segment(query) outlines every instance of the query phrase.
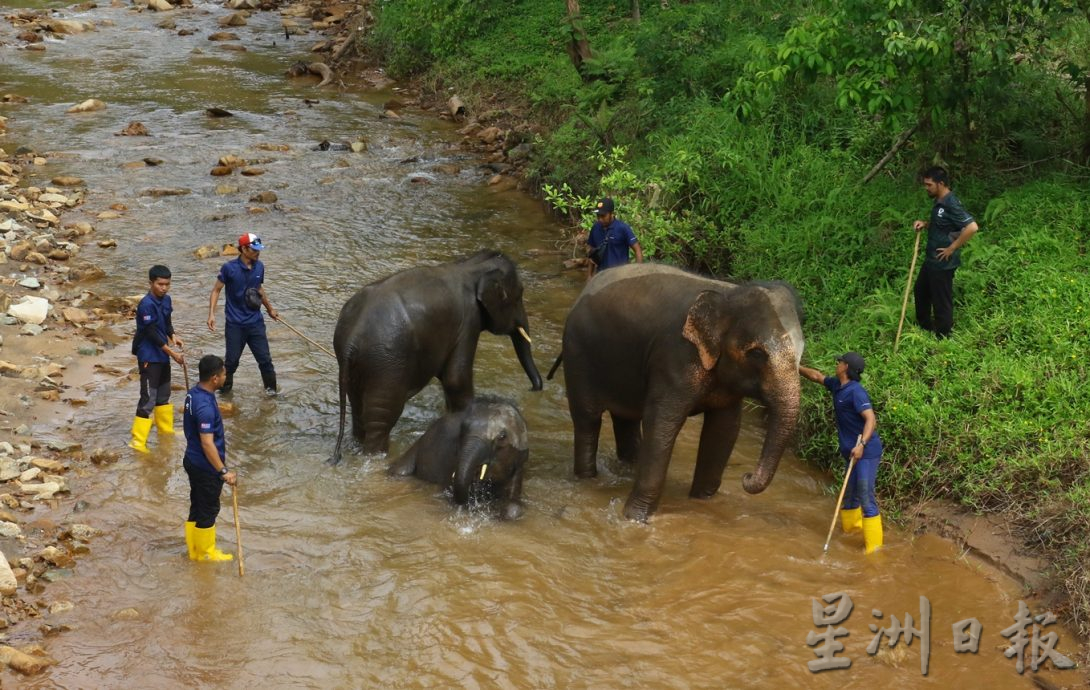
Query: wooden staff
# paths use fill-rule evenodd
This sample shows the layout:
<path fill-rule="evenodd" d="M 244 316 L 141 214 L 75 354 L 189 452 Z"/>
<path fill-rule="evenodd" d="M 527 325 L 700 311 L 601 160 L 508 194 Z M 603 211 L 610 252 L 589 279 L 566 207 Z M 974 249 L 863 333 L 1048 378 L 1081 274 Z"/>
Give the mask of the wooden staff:
<path fill-rule="evenodd" d="M 922 231 L 916 231 L 916 236 L 914 249 L 904 293 L 902 307 L 899 324 L 896 335 L 895 340 L 894 352 L 896 352 L 899 345 L 899 342 L 906 313 L 908 296 L 917 259 L 921 235 Z"/>
<path fill-rule="evenodd" d="M 244 574 L 243 547 L 242 549 L 238 502 L 238 488 L 237 484 L 232 488 L 232 492 L 234 515 L 234 524 L 236 536 L 238 563 L 238 571 L 241 578 Z"/>
<path fill-rule="evenodd" d="M 183 363 L 181 367 L 183 370 L 185 386 L 187 393 L 190 389 L 190 385 L 188 376 L 188 372 L 187 365 Z"/>
<path fill-rule="evenodd" d="M 282 318 L 278 318 L 277 321 L 308 342 L 332 357 L 336 358 L 335 354 L 329 350 L 297 330 L 289 324 L 285 322 Z"/>
<path fill-rule="evenodd" d="M 832 534 L 835 528 L 837 517 L 839 514 L 848 482 L 856 461 L 853 457 L 850 462 L 848 470 L 846 473 L 844 480 L 836 505 L 832 521 L 823 550 L 823 552 L 827 552 Z"/>

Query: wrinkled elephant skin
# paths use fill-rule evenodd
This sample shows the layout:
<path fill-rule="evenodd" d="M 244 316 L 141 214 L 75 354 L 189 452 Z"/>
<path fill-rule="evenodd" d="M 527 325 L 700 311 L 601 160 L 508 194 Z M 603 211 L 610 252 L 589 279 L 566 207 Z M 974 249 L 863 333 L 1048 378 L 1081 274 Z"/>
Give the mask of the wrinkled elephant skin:
<path fill-rule="evenodd" d="M 569 408 L 574 428 L 575 473 L 580 477 L 594 477 L 602 413 L 611 413 L 620 459 L 635 462 L 636 481 L 625 507 L 625 517 L 645 522 L 658 506 L 676 438 L 688 416 L 705 415 L 690 497 L 705 498 L 716 494 L 740 429 L 743 399 L 748 397 L 764 404 L 768 410 L 766 435 L 756 470 L 742 478 L 745 491 L 758 494 L 769 485 L 797 424 L 800 401 L 798 367 L 804 347 L 800 309 L 793 288 L 783 283 L 729 284 L 661 265 L 639 264 L 610 269 L 594 276 L 576 301 L 565 324 L 562 355 Z"/>
<path fill-rule="evenodd" d="M 530 380 L 533 391 L 542 389 L 542 381 L 532 358 L 522 284 L 515 263 L 497 251 L 483 251 L 465 259 L 435 266 L 419 267 L 402 271 L 362 288 L 343 305 L 334 334 L 334 347 L 337 358 L 340 420 L 337 443 L 331 462 L 340 461 L 345 427 L 346 399 L 352 410 L 352 432 L 365 453 L 386 453 L 390 431 L 401 415 L 406 401 L 436 377 L 443 386 L 447 411 L 462 411 L 474 397 L 473 364 L 481 331 L 510 336 L 517 357 Z"/>

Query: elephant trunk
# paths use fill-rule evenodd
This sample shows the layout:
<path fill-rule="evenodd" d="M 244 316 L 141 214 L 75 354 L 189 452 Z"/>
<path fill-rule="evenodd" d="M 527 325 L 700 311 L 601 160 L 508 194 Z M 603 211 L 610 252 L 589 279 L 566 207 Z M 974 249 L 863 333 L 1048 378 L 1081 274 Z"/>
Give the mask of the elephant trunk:
<path fill-rule="evenodd" d="M 481 480 L 484 473 L 481 469 L 486 466 L 491 458 L 492 448 L 490 443 L 483 439 L 471 438 L 463 442 L 459 450 L 458 461 L 452 485 L 454 502 L 462 506 L 470 501 L 470 489 L 473 483 Z"/>
<path fill-rule="evenodd" d="M 540 374 L 537 369 L 532 356 L 531 347 L 530 343 L 525 336 L 517 331 L 510 336 L 517 356 L 520 363 L 527 375 L 532 385 L 532 390 L 539 391 L 543 389 L 543 382 Z"/>
<path fill-rule="evenodd" d="M 744 474 L 743 485 L 745 491 L 751 494 L 761 493 L 768 487 L 775 475 L 780 460 L 796 429 L 800 408 L 800 386 L 798 374 L 790 376 L 778 373 L 775 378 L 777 382 L 775 391 L 765 396 L 768 409 L 766 434 L 761 453 L 755 472 Z"/>

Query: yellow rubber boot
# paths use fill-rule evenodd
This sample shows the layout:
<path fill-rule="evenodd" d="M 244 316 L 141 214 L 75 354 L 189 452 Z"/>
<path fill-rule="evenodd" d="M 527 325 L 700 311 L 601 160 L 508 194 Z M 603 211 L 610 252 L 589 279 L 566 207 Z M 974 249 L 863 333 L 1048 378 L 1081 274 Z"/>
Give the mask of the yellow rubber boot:
<path fill-rule="evenodd" d="M 842 530 L 846 534 L 856 533 L 862 529 L 862 508 L 856 508 L 852 509 L 841 509 Z"/>
<path fill-rule="evenodd" d="M 194 547 L 196 554 L 196 560 L 201 561 L 229 561 L 233 559 L 233 554 L 225 553 L 216 548 L 216 530 L 215 526 L 203 529 L 197 528 L 194 523 L 193 534 Z"/>
<path fill-rule="evenodd" d="M 185 521 L 185 538 L 187 547 L 188 555 L 191 560 L 197 560 L 197 554 L 194 542 L 194 531 L 196 527 L 196 523 L 193 521 Z"/>
<path fill-rule="evenodd" d="M 865 547 L 865 554 L 870 554 L 882 548 L 883 544 L 883 532 L 881 516 L 879 515 L 872 517 L 863 517 L 862 524 Z"/>
<path fill-rule="evenodd" d="M 173 418 L 174 412 L 173 407 L 170 403 L 162 405 L 155 406 L 153 410 L 156 429 L 159 435 L 173 435 L 176 433 L 173 426 Z"/>
<path fill-rule="evenodd" d="M 132 438 L 128 445 L 136 451 L 144 453 L 148 453 L 147 441 L 152 425 L 152 418 L 134 417 L 131 433 Z"/>

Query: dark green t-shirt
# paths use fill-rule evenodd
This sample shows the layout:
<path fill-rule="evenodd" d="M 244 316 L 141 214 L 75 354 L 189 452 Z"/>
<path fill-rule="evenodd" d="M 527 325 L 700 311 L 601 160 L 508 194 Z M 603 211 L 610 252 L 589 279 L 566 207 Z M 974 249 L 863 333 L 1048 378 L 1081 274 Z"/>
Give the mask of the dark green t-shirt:
<path fill-rule="evenodd" d="M 943 261 L 936 258 L 936 252 L 952 244 L 964 228 L 974 221 L 973 217 L 967 212 L 953 192 L 949 192 L 946 196 L 934 202 L 929 222 L 924 267 L 933 270 L 954 270 L 960 266 L 960 247 L 948 261 Z"/>

